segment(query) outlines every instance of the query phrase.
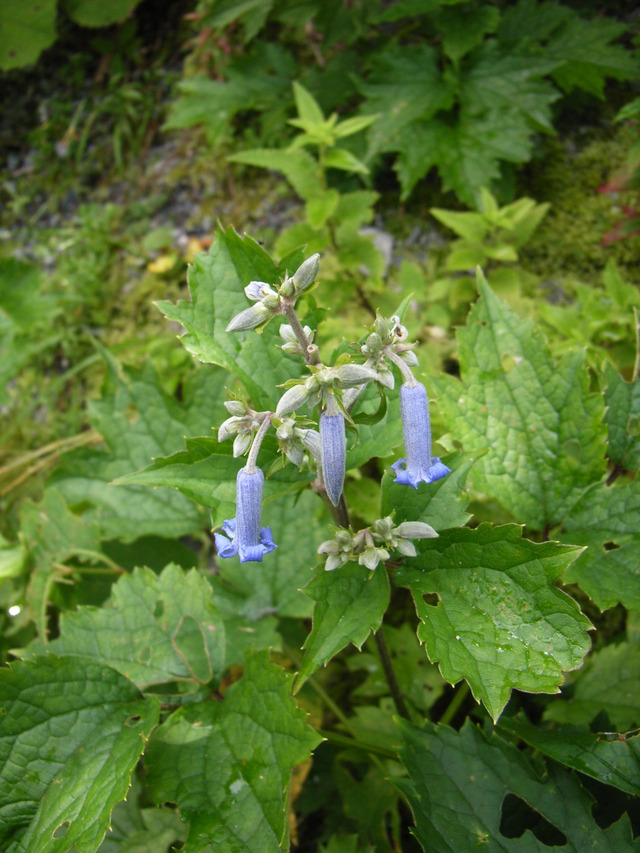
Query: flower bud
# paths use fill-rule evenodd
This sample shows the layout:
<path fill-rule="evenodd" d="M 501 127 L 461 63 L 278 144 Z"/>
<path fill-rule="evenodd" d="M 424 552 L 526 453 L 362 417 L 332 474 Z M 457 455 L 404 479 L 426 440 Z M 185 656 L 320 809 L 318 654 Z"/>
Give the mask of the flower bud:
<path fill-rule="evenodd" d="M 237 432 L 243 422 L 244 418 L 236 416 L 232 416 L 223 422 L 218 429 L 217 437 L 219 442 L 226 440 Z"/>
<path fill-rule="evenodd" d="M 297 293 L 301 293 L 312 285 L 316 278 L 319 270 L 320 255 L 317 253 L 304 261 L 294 274 L 292 279 Z"/>
<path fill-rule="evenodd" d="M 346 441 L 344 416 L 339 413 L 332 415 L 324 413 L 320 415 L 320 427 L 322 474 L 327 494 L 334 506 L 338 505 L 343 490 L 346 462 Z"/>
<path fill-rule="evenodd" d="M 273 290 L 271 286 L 263 282 L 253 281 L 244 288 L 245 295 L 252 301 L 262 301 L 266 296 L 270 295 L 277 296 L 277 293 Z"/>
<path fill-rule="evenodd" d="M 352 364 L 345 364 L 335 368 L 335 373 L 342 387 L 348 388 L 378 380 L 378 373 L 373 369 L 364 365 Z"/>
<path fill-rule="evenodd" d="M 423 522 L 413 521 L 406 521 L 397 526 L 394 530 L 395 535 L 405 539 L 414 539 L 437 538 L 438 534 L 431 526 Z"/>
<path fill-rule="evenodd" d="M 277 405 L 275 414 L 281 418 L 297 409 L 307 401 L 309 394 L 304 384 L 293 386 L 286 391 L 280 399 Z"/>
<path fill-rule="evenodd" d="M 241 456 L 246 452 L 247 452 L 251 445 L 253 440 L 253 436 L 249 431 L 244 433 L 239 433 L 234 440 L 233 447 L 233 454 L 234 458 Z"/>
<path fill-rule="evenodd" d="M 229 401 L 225 401 L 224 405 L 230 415 L 235 416 L 241 417 L 247 414 L 247 409 L 245 405 L 241 402 L 236 400 L 231 400 Z"/>
<path fill-rule="evenodd" d="M 226 332 L 236 332 L 249 330 L 257 327 L 267 320 L 273 313 L 261 302 L 256 302 L 256 304 L 249 307 L 238 314 L 232 319 L 226 328 Z"/>

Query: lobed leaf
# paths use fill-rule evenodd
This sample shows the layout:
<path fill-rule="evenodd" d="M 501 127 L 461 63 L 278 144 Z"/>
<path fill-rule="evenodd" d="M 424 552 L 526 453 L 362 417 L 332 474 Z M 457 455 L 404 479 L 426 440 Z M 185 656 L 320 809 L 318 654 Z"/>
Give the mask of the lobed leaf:
<path fill-rule="evenodd" d="M 492 291 L 480 272 L 477 280 L 481 297 L 470 313 L 466 327 L 458 332 L 461 381 L 449 376 L 434 377 L 433 382 L 439 394 L 439 405 L 452 426 L 451 430 L 467 452 L 487 451 L 474 467 L 470 478 L 477 489 L 496 499 L 517 519 L 538 530 L 566 518 L 585 489 L 605 474 L 603 409 L 602 396 L 590 393 L 583 352 L 569 353 L 556 365 L 542 335 L 529 320 L 521 320 Z"/>
<path fill-rule="evenodd" d="M 183 819 L 191 825 L 184 853 L 200 853 L 210 844 L 221 853 L 277 853 L 288 848 L 288 790 L 292 768 L 305 760 L 322 739 L 305 722 L 305 715 L 297 706 L 290 692 L 291 677 L 269 662 L 268 653 L 247 653 L 243 678 L 229 687 L 222 702 L 202 702 L 179 709 L 154 732 L 145 756 L 150 794 L 158 804 L 168 801 L 177 803 Z"/>
<path fill-rule="evenodd" d="M 607 406 L 605 419 L 608 429 L 608 456 L 614 464 L 630 471 L 637 471 L 640 467 L 640 379 L 636 378 L 633 382 L 626 382 L 608 362 L 605 366 L 605 376 L 607 384 L 605 390 L 605 401 Z"/>
<path fill-rule="evenodd" d="M 155 697 L 143 698 L 135 686 L 116 671 L 94 661 L 50 656 L 15 663 L 9 668 L 0 670 L 0 690 L 3 711 L 0 721 L 0 839 L 5 853 L 65 853 L 73 849 L 80 853 L 95 853 L 108 829 L 111 809 L 126 796 L 131 776 L 151 731 L 158 721 L 159 705 Z"/>
<path fill-rule="evenodd" d="M 508 835 L 503 831 L 505 810 L 511 796 L 522 800 L 555 829 L 553 845 L 559 845 L 567 853 L 582 853 L 588 849 L 615 852 L 633 849 L 631 826 L 626 816 L 605 830 L 600 828 L 591 814 L 592 798 L 571 774 L 556 765 L 547 764 L 544 772 L 538 771 L 523 754 L 495 734 L 486 734 L 467 720 L 460 733 L 446 726 L 435 726 L 429 723 L 421 730 L 403 720 L 399 720 L 404 743 L 400 756 L 409 773 L 409 779 L 400 779 L 394 782 L 407 795 L 416 823 L 415 834 L 425 850 L 431 853 L 457 853 L 478 848 L 492 852 L 527 853 L 549 849 L 529 828 L 514 829 Z"/>
<path fill-rule="evenodd" d="M 420 622 L 417 635 L 425 645 L 429 660 L 438 663 L 443 676 L 450 684 L 466 678 L 476 701 L 482 701 L 495 721 L 500 715 L 513 688 L 534 693 L 545 692 L 556 693 L 563 680 L 562 672 L 578 668 L 591 645 L 587 632 L 592 627 L 575 602 L 552 584 L 579 554 L 578 548 L 552 542 L 536 543 L 521 538 L 521 529 L 514 525 L 496 527 L 483 523 L 476 529 L 463 528 L 445 531 L 437 538 L 418 543 L 419 555 L 395 571 L 396 583 L 411 590 Z M 430 603 L 424 596 L 437 595 L 437 603 Z"/>

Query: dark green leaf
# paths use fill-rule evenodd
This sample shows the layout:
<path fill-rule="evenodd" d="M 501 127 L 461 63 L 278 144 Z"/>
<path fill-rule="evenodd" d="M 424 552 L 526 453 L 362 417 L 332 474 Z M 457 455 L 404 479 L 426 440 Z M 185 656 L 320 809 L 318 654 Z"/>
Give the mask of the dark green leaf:
<path fill-rule="evenodd" d="M 526 853 L 550 849 L 527 829 L 522 826 L 522 834 L 508 837 L 500 830 L 508 794 L 520 798 L 556 829 L 553 845 L 559 845 L 565 853 L 583 853 L 587 850 L 615 853 L 632 849 L 631 826 L 626 816 L 604 831 L 597 825 L 591 813 L 592 799 L 571 774 L 552 764 L 548 765 L 544 774 L 537 771 L 523 754 L 494 734 L 488 736 L 468 721 L 459 733 L 448 727 L 428 724 L 421 730 L 402 720 L 400 724 L 405 742 L 401 757 L 409 773 L 409 779 L 395 782 L 409 800 L 416 824 L 415 834 L 427 852 L 432 853 L 454 853 L 482 849 L 495 853 Z"/>
<path fill-rule="evenodd" d="M 516 717 L 503 717 L 500 722 L 501 729 L 522 739 L 534 749 L 567 766 L 599 781 L 636 796 L 640 795 L 640 735 L 637 731 L 626 734 L 593 733 L 576 725 L 546 726 L 533 726 L 522 714 Z"/>
<path fill-rule="evenodd" d="M 631 471 L 637 471 L 640 467 L 640 378 L 628 384 L 608 362 L 605 366 L 605 375 L 607 383 L 605 391 L 605 399 L 607 407 L 605 417 L 609 434 L 608 455 L 613 463 Z"/>
<path fill-rule="evenodd" d="M 323 567 L 317 570 L 314 579 L 302 590 L 315 601 L 312 629 L 304 644 L 305 654 L 295 685 L 296 692 L 314 672 L 350 643 L 360 648 L 371 631 L 378 630 L 389 602 L 389 584 L 383 565 L 373 573 L 356 563 L 348 563 L 332 572 L 326 572 Z"/>
<path fill-rule="evenodd" d="M 191 824 L 185 851 L 202 851 L 208 842 L 220 853 L 279 853 L 288 847 L 288 790 L 292 768 L 305 760 L 322 739 L 305 724 L 305 716 L 291 696 L 291 677 L 270 662 L 267 652 L 247 655 L 242 679 L 227 690 L 223 701 L 198 703 L 176 711 L 153 735 L 146 754 L 147 777 L 152 797 L 159 804 L 168 801 L 177 803 L 183 819 Z"/>
<path fill-rule="evenodd" d="M 135 686 L 114 670 L 89 660 L 49 656 L 26 662 L 18 662 L 0 672 L 3 713 L 0 719 L 0 765 L 4 768 L 0 783 L 0 840 L 5 853 L 65 853 L 75 848 L 80 853 L 95 853 L 108 829 L 111 809 L 126 796 L 131 776 L 151 730 L 158 721 L 159 705 L 154 697 L 143 698 Z"/>

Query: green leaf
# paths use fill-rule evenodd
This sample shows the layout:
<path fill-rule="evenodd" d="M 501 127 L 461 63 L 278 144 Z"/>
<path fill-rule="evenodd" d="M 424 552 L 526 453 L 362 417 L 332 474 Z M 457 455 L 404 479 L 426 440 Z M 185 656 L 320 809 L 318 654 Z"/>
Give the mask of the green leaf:
<path fill-rule="evenodd" d="M 120 538 L 130 541 L 148 533 L 166 537 L 186 535 L 203 529 L 207 518 L 193 503 L 181 495 L 164 489 L 152 491 L 136 486 L 114 487 L 113 481 L 147 465 L 155 457 L 163 457 L 183 447 L 185 435 L 209 434 L 213 424 L 221 422 L 227 415 L 223 405 L 226 377 L 221 371 L 199 370 L 186 380 L 182 405 L 164 392 L 150 366 L 140 372 L 130 369 L 117 373 L 112 366 L 110 380 L 113 387 L 102 398 L 88 404 L 91 424 L 105 439 L 106 449 L 84 449 L 68 454 L 53 476 L 53 481 L 70 505 L 84 508 L 83 518 L 99 522 L 104 538 Z"/>
<path fill-rule="evenodd" d="M 395 523 L 409 520 L 428 523 L 437 530 L 453 527 L 463 527 L 471 516 L 466 511 L 467 500 L 463 492 L 467 476 L 475 460 L 461 453 L 456 453 L 442 458 L 446 465 L 451 469 L 451 473 L 446 477 L 430 484 L 420 483 L 417 490 L 395 482 L 392 475 L 386 472 L 382 481 L 382 495 L 381 516 L 385 517 L 395 511 Z"/>
<path fill-rule="evenodd" d="M 51 45 L 56 39 L 56 0 L 6 0 L 0 4 L 0 69 L 5 71 L 33 63 L 37 60 L 42 51 Z"/>
<path fill-rule="evenodd" d="M 325 119 L 324 115 L 316 100 L 307 89 L 298 82 L 294 80 L 293 85 L 294 97 L 297 111 L 300 118 L 313 124 L 320 124 L 324 123 Z"/>
<path fill-rule="evenodd" d="M 428 853 L 457 853 L 479 849 L 495 852 L 520 853 L 547 850 L 549 845 L 538 840 L 525 825 L 519 837 L 507 837 L 501 830 L 510 795 L 520 798 L 557 830 L 554 845 L 561 845 L 565 853 L 582 853 L 588 849 L 612 853 L 632 849 L 631 825 L 626 817 L 604 830 L 597 825 L 591 813 L 593 800 L 572 775 L 552 764 L 548 764 L 544 773 L 539 772 L 517 749 L 494 734 L 486 734 L 467 721 L 459 733 L 446 726 L 435 726 L 428 723 L 422 731 L 402 719 L 399 723 L 405 743 L 400 756 L 409 773 L 409 779 L 400 779 L 394 782 L 407 796 L 416 822 L 415 835 Z"/>
<path fill-rule="evenodd" d="M 454 97 L 452 85 L 442 78 L 439 70 L 437 55 L 433 49 L 425 44 L 399 46 L 394 44 L 377 55 L 375 69 L 365 82 L 358 87 L 366 99 L 362 108 L 364 113 L 384 114 L 385 120 L 374 123 L 368 134 L 368 160 L 381 153 L 407 149 L 411 144 L 410 126 L 416 119 L 430 119 L 436 112 L 451 107 Z"/>
<path fill-rule="evenodd" d="M 442 47 L 445 55 L 456 63 L 476 46 L 482 42 L 486 34 L 494 31 L 501 15 L 498 10 L 490 6 L 465 4 L 462 8 L 448 7 L 439 10 L 436 19 L 436 25 L 442 36 Z"/>
<path fill-rule="evenodd" d="M 534 748 L 558 762 L 598 780 L 604 784 L 611 785 L 635 796 L 640 795 L 640 735 L 637 731 L 626 735 L 603 733 L 594 733 L 573 725 L 564 725 L 551 728 L 547 726 L 533 725 L 521 714 L 516 717 L 503 717 L 499 725 L 500 729 L 518 737 Z"/>
<path fill-rule="evenodd" d="M 348 563 L 333 572 L 326 572 L 323 567 L 317 570 L 314 578 L 304 589 L 305 594 L 316 602 L 314 609 L 312 629 L 304 644 L 305 654 L 295 685 L 296 693 L 314 672 L 351 642 L 359 649 L 371 632 L 379 628 L 389 603 L 389 585 L 386 573 L 382 566 L 372 573 L 356 563 Z"/>
<path fill-rule="evenodd" d="M 227 157 L 229 161 L 281 172 L 289 182 L 297 194 L 304 200 L 314 197 L 322 192 L 322 183 L 318 163 L 310 153 L 300 148 L 290 148 L 288 149 L 256 149 L 241 151 Z"/>
<path fill-rule="evenodd" d="M 640 726 L 640 649 L 637 644 L 624 642 L 617 645 L 607 646 L 589 655 L 583 668 L 574 675 L 561 698 L 553 701 L 545 708 L 544 720 L 588 726 L 601 712 L 606 711 L 608 719 L 615 728 L 622 731 Z"/>
<path fill-rule="evenodd" d="M 608 429 L 608 455 L 612 462 L 627 470 L 636 471 L 640 468 L 640 379 L 627 383 L 610 364 L 605 363 L 605 376 L 607 384 L 605 391 L 606 410 L 605 419 Z"/>
<path fill-rule="evenodd" d="M 347 469 L 360 467 L 372 458 L 386 458 L 402 441 L 402 423 L 400 417 L 398 395 L 394 394 L 391 398 L 387 397 L 387 408 L 383 417 L 375 422 L 357 423 L 358 437 L 357 441 L 347 454 Z M 378 396 L 374 387 L 370 386 L 363 392 L 354 409 L 356 414 L 372 415 L 377 414 L 380 405 Z"/>
<path fill-rule="evenodd" d="M 67 15 L 77 24 L 87 27 L 106 27 L 123 21 L 142 0 L 110 0 L 108 4 L 96 3 L 92 0 L 62 0 L 62 5 Z"/>
<path fill-rule="evenodd" d="M 355 134 L 368 127 L 378 120 L 379 115 L 364 115 L 353 117 L 340 122 L 334 127 L 334 134 L 336 138 L 344 138 Z"/>
<path fill-rule="evenodd" d="M 451 426 L 451 432 L 461 443 L 466 452 L 488 451 L 476 464 L 470 478 L 477 489 L 496 499 L 517 519 L 537 530 L 566 518 L 586 487 L 605 474 L 603 408 L 602 396 L 589 393 L 589 376 L 584 364 L 584 352 L 567 353 L 556 365 L 543 336 L 529 320 L 521 320 L 492 291 L 480 273 L 478 283 L 481 297 L 470 313 L 466 327 L 458 332 L 461 381 L 449 376 L 434 377 L 433 382 L 439 395 L 439 405 Z"/>
<path fill-rule="evenodd" d="M 99 848 L 98 853 L 158 853 L 158 851 L 168 851 L 174 842 L 186 840 L 186 829 L 180 821 L 177 810 L 166 808 L 143 808 L 140 801 L 144 798 L 142 787 L 134 774 L 132 784 L 125 801 L 116 805 L 111 816 L 111 825 L 104 841 Z"/>
<path fill-rule="evenodd" d="M 192 500 L 211 508 L 215 527 L 221 525 L 225 511 L 235 516 L 236 477 L 244 462 L 232 456 L 232 448 L 229 442 L 221 443 L 211 438 L 195 438 L 186 440 L 187 449 L 166 457 L 157 458 L 150 466 L 139 471 L 125 475 L 115 481 L 117 485 L 136 484 L 147 486 L 175 488 Z M 265 501 L 282 494 L 298 490 L 311 478 L 309 474 L 303 474 L 294 466 L 289 464 L 265 479 L 264 496 Z M 275 440 L 269 436 L 262 445 L 258 462 L 263 471 L 267 471 L 280 456 Z"/>
<path fill-rule="evenodd" d="M 152 797 L 158 803 L 169 801 L 178 804 L 183 819 L 191 824 L 185 853 L 202 852 L 208 841 L 219 853 L 277 853 L 288 848 L 288 790 L 292 768 L 305 760 L 322 739 L 305 724 L 305 714 L 298 708 L 290 693 L 291 677 L 269 662 L 268 653 L 247 655 L 243 677 L 228 689 L 222 702 L 204 702 L 185 707 L 176 712 L 154 733 L 146 753 L 147 778 Z"/>
<path fill-rule="evenodd" d="M 13 545 L 0 533 L 0 583 L 6 579 L 16 577 L 21 574 L 25 564 L 27 554 L 27 550 L 22 543 Z"/>
<path fill-rule="evenodd" d="M 364 174 L 368 174 L 369 170 L 364 163 L 348 150 L 340 148 L 332 148 L 326 153 L 324 161 L 326 167 L 338 169 L 353 173 Z"/>
<path fill-rule="evenodd" d="M 334 215 L 339 199 L 339 194 L 337 190 L 330 189 L 323 192 L 323 193 L 308 200 L 305 206 L 306 219 L 313 229 L 319 229 L 323 227 L 328 219 Z"/>
<path fill-rule="evenodd" d="M 191 682 L 191 690 L 214 679 L 219 681 L 224 668 L 225 642 L 224 625 L 214 604 L 211 586 L 195 569 L 185 573 L 179 566 L 168 565 L 159 576 L 149 569 L 137 567 L 131 575 L 125 575 L 113 586 L 110 599 L 101 607 L 80 607 L 75 611 L 62 614 L 60 620 L 60 636 L 47 645 L 47 650 L 57 655 L 89 658 L 116 669 L 141 688 L 173 681 Z M 29 652 L 41 653 L 44 649 L 36 647 Z"/>
<path fill-rule="evenodd" d="M 84 552 L 95 553 L 100 551 L 99 525 L 87 521 L 70 511 L 60 493 L 56 489 L 47 488 L 40 503 L 24 501 L 20 509 L 21 535 L 29 550 L 29 555 L 32 566 L 26 597 L 30 617 L 35 621 L 39 637 L 46 640 L 48 631 L 47 608 L 53 584 L 65 575 L 65 561 Z"/>
<path fill-rule="evenodd" d="M 419 619 L 418 637 L 425 645 L 429 660 L 439 663 L 441 674 L 450 684 L 466 678 L 476 701 L 482 701 L 495 721 L 500 715 L 513 688 L 534 693 L 556 693 L 563 680 L 562 672 L 578 668 L 590 647 L 590 623 L 573 600 L 552 584 L 580 552 L 577 548 L 552 542 L 536 543 L 521 538 L 521 528 L 514 525 L 496 527 L 483 523 L 476 529 L 463 528 L 445 531 L 438 538 L 418 542 L 419 555 L 396 570 L 395 583 L 411 590 Z M 435 593 L 438 603 L 429 603 L 424 597 Z"/>
<path fill-rule="evenodd" d="M 232 228 L 218 232 L 209 252 L 197 255 L 188 274 L 191 302 L 181 301 L 176 304 L 162 302 L 157 305 L 168 319 L 180 323 L 187 330 L 181 339 L 186 349 L 201 361 L 218 364 L 230 371 L 242 382 L 258 407 L 264 410 L 272 409 L 282 393 L 276 386 L 299 374 L 302 369 L 297 362 L 286 356 L 278 346 L 281 340 L 277 331 L 282 320 L 277 319 L 268 324 L 261 334 L 254 332 L 228 333 L 224 330 L 232 318 L 251 305 L 244 293 L 244 288 L 252 280 L 278 284 L 278 269 L 261 247 L 249 237 L 240 238 Z"/>
<path fill-rule="evenodd" d="M 280 617 L 307 618 L 311 615 L 312 607 L 310 600 L 299 591 L 309 581 L 311 569 L 318 564 L 317 548 L 327 536 L 328 530 L 327 518 L 320 499 L 309 490 L 293 495 L 286 495 L 269 502 L 264 506 L 262 521 L 270 526 L 278 548 L 266 557 L 264 564 L 254 563 L 241 564 L 238 558 L 219 560 L 219 578 L 246 596 L 245 608 L 257 614 L 275 614 Z"/>
<path fill-rule="evenodd" d="M 629 609 L 640 610 L 640 567 L 637 556 L 640 545 L 640 481 L 631 482 L 622 482 L 609 487 L 602 483 L 595 483 L 575 505 L 571 513 L 563 523 L 563 538 L 577 545 L 588 546 L 586 550 L 566 574 L 565 581 L 578 583 L 602 610 L 621 602 Z"/>
<path fill-rule="evenodd" d="M 143 698 L 135 686 L 114 670 L 91 661 L 48 656 L 25 662 L 18 662 L 0 672 L 3 713 L 0 719 L 0 765 L 4 768 L 0 783 L 0 840 L 6 853 L 65 853 L 75 848 L 80 853 L 95 853 L 108 827 L 112 807 L 126 796 L 131 776 L 151 730 L 158 722 L 159 706 L 155 697 Z"/>

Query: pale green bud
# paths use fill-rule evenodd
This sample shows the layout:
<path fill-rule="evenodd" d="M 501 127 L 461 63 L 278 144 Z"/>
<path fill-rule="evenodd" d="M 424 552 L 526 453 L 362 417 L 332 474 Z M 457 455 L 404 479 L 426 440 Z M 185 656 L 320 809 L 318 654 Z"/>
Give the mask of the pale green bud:
<path fill-rule="evenodd" d="M 267 320 L 273 314 L 262 302 L 258 302 L 241 312 L 232 319 L 226 328 L 226 332 L 233 332 L 246 331 L 257 327 Z"/>
<path fill-rule="evenodd" d="M 246 432 L 244 433 L 239 433 L 234 440 L 233 449 L 233 456 L 236 458 L 242 455 L 249 450 L 253 440 L 252 433 Z"/>
<path fill-rule="evenodd" d="M 292 279 L 297 293 L 301 293 L 312 285 L 316 278 L 319 270 L 320 255 L 316 253 L 302 263 L 293 275 Z"/>
<path fill-rule="evenodd" d="M 309 396 L 308 392 L 305 385 L 296 385 L 286 391 L 280 399 L 276 408 L 275 414 L 280 418 L 292 412 L 306 402 Z"/>
<path fill-rule="evenodd" d="M 407 521 L 400 524 L 393 530 L 396 536 L 406 539 L 416 539 L 437 538 L 439 534 L 428 524 L 422 522 L 412 521 L 414 522 Z"/>

